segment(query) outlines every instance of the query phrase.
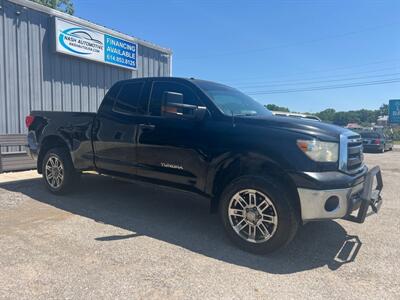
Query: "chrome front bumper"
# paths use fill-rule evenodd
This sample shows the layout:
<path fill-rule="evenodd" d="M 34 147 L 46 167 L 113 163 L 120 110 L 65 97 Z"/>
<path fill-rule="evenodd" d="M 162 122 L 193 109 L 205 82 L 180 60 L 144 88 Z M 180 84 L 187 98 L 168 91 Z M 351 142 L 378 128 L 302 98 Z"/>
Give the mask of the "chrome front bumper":
<path fill-rule="evenodd" d="M 376 213 L 382 202 L 380 195 L 383 186 L 381 174 L 379 167 L 373 167 L 367 174 L 363 182 L 355 186 L 349 188 L 328 190 L 316 190 L 301 188 L 297 188 L 300 201 L 301 209 L 301 214 L 303 222 L 318 220 L 329 219 L 346 218 L 352 221 L 361 223 L 364 221 L 368 207 L 371 206 Z M 351 212 L 359 208 L 359 215 L 356 217 L 350 218 Z M 377 186 L 373 189 L 372 185 L 376 176 L 377 180 Z M 327 203 L 328 198 L 332 200 L 330 203 Z"/>

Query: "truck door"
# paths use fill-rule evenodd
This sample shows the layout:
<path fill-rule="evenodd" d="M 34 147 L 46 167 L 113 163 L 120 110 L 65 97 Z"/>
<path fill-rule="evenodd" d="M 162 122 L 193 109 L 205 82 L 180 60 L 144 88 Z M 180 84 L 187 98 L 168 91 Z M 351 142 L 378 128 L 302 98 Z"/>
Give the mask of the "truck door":
<path fill-rule="evenodd" d="M 137 118 L 146 113 L 147 109 L 146 104 L 145 88 L 146 80 L 130 80 L 117 83 L 106 96 L 100 108 L 94 124 L 93 135 L 93 142 L 95 157 L 95 164 L 97 168 L 106 171 L 111 171 L 123 174 L 136 175 L 136 148 Z"/>
<path fill-rule="evenodd" d="M 138 166 L 137 175 L 148 180 L 176 186 L 190 190 L 203 190 L 205 183 L 207 167 L 207 155 L 208 151 L 207 130 L 204 122 L 200 122 L 191 116 L 192 110 L 183 108 L 169 107 L 165 105 L 165 96 L 169 97 L 169 101 L 177 102 L 181 101 L 182 106 L 202 106 L 202 103 L 192 88 L 186 84 L 166 79 L 158 81 L 153 81 L 149 101 L 149 113 L 138 127 L 137 151 L 136 155 Z"/>

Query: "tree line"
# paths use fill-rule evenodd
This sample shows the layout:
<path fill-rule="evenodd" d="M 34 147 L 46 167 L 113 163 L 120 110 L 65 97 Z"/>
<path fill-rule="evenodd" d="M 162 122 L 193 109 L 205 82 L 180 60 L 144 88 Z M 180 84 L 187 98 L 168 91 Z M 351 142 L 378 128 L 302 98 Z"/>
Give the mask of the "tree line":
<path fill-rule="evenodd" d="M 341 126 L 345 126 L 349 123 L 357 123 L 363 126 L 369 126 L 377 121 L 378 117 L 381 116 L 388 115 L 388 104 L 382 104 L 379 109 L 373 110 L 364 109 L 348 111 L 337 111 L 333 108 L 329 108 L 319 112 L 315 113 L 306 113 L 309 114 L 316 115 L 323 121 L 335 124 Z M 289 108 L 280 106 L 273 104 L 269 104 L 265 107 L 273 111 L 279 111 L 290 112 Z"/>
<path fill-rule="evenodd" d="M 46 6 L 69 14 L 72 15 L 74 14 L 74 6 L 72 0 L 30 0 L 32 1 Z"/>

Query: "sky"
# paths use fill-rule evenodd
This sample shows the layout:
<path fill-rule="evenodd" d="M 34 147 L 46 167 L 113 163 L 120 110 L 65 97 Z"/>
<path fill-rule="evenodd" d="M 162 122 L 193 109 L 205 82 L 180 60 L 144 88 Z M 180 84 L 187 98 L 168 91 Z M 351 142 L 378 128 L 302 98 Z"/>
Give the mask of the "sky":
<path fill-rule="evenodd" d="M 198 78 L 220 82 L 237 88 L 264 104 L 271 103 L 287 107 L 292 111 L 303 112 L 317 112 L 331 107 L 339 111 L 358 109 L 378 109 L 382 103 L 388 103 L 388 99 L 400 99 L 400 0 L 373 1 L 363 0 L 358 1 L 346 0 L 306 0 L 278 1 L 268 0 L 84 0 L 73 0 L 76 16 L 173 50 L 173 76 Z"/>

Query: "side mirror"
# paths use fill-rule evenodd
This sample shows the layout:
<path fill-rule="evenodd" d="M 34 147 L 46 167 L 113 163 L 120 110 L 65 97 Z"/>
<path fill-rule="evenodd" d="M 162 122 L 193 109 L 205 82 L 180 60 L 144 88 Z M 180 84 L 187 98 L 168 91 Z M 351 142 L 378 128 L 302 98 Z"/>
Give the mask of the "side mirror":
<path fill-rule="evenodd" d="M 179 93 L 171 92 L 164 92 L 162 102 L 162 115 L 164 116 L 175 117 L 179 116 L 180 118 L 189 119 L 193 119 L 199 121 L 204 119 L 208 111 L 206 107 L 187 104 L 183 104 L 183 94 Z"/>
<path fill-rule="evenodd" d="M 167 91 L 163 93 L 163 97 L 162 101 L 164 106 L 168 106 L 168 104 L 173 103 L 179 103 L 183 104 L 183 94 L 181 93 L 171 92 Z"/>

